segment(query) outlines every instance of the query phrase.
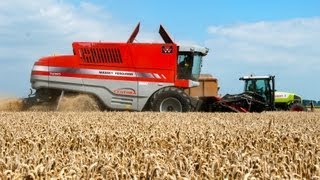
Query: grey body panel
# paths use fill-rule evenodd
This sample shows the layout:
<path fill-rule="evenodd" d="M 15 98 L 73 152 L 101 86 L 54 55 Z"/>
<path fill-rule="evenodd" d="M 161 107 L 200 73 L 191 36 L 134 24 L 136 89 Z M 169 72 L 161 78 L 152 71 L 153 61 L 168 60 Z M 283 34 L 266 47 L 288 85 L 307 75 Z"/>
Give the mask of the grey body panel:
<path fill-rule="evenodd" d="M 146 82 L 128 81 L 117 80 L 97 79 L 81 78 L 58 76 L 49 76 L 48 80 L 48 76 L 31 75 L 32 88 L 37 89 L 46 88 L 63 90 L 70 91 L 80 92 L 92 94 L 99 98 L 103 104 L 107 107 L 111 109 L 119 110 L 142 111 L 149 99 L 155 92 L 164 87 L 173 86 L 173 83 Z"/>
<path fill-rule="evenodd" d="M 48 76 L 34 75 L 31 76 L 31 80 L 32 88 L 34 89 L 49 88 L 65 90 L 73 91 L 82 92 L 84 91 L 83 84 L 81 78 L 70 78 L 54 77 L 50 77 L 48 80 Z"/>
<path fill-rule="evenodd" d="M 30 83 L 31 81 L 31 87 L 34 89 L 48 88 L 49 86 L 48 76 L 42 76 L 36 75 L 32 75 L 31 78 Z"/>

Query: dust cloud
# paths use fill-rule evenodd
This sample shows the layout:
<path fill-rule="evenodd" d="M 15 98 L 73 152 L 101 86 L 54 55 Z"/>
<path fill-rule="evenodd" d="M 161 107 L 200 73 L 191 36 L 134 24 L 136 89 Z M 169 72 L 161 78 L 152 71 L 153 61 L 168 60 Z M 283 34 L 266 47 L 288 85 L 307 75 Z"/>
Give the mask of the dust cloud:
<path fill-rule="evenodd" d="M 35 105 L 32 106 L 26 109 L 24 108 L 23 103 L 23 99 L 19 98 L 5 97 L 1 97 L 0 100 L 0 111 L 5 112 L 31 111 L 58 111 L 65 112 L 69 111 L 73 112 L 73 111 L 77 112 L 96 111 L 101 111 L 101 106 L 100 106 L 98 101 L 93 97 L 89 95 L 85 94 L 80 94 L 76 95 L 66 95 L 61 99 L 59 103 L 58 104 L 59 98 L 54 102 L 46 102 Z"/>
<path fill-rule="evenodd" d="M 0 111 L 4 111 L 13 112 L 20 111 L 24 108 L 23 107 L 22 99 L 14 98 L 7 98 L 1 97 L 0 102 Z"/>
<path fill-rule="evenodd" d="M 99 105 L 99 102 L 93 97 L 89 95 L 85 94 L 79 94 L 81 95 L 69 96 L 65 96 L 60 100 L 59 104 L 56 109 L 58 111 L 100 111 L 101 109 Z"/>

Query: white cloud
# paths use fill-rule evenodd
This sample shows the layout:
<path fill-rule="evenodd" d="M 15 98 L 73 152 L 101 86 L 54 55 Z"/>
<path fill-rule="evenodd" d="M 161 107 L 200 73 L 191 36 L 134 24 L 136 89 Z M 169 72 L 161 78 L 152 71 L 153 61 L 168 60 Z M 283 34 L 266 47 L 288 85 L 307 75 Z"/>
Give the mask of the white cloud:
<path fill-rule="evenodd" d="M 242 23 L 225 26 L 211 26 L 208 28 L 209 38 L 205 43 L 211 50 L 211 54 L 207 57 L 208 61 L 204 71 L 212 72 L 218 76 L 223 93 L 241 91 L 241 82 L 238 82 L 238 76 L 247 75 L 252 73 L 257 75 L 274 74 L 278 80 L 277 87 L 278 88 L 306 95 L 310 97 L 316 98 L 316 91 L 320 90 L 319 86 L 313 87 L 316 80 L 317 74 L 320 70 L 320 17 L 314 17 L 312 18 L 301 18 L 279 21 L 264 21 L 248 23 Z"/>
<path fill-rule="evenodd" d="M 314 17 L 316 18 L 295 19 L 284 21 L 280 21 L 268 22 L 264 21 L 252 23 L 237 24 L 229 26 L 212 26 L 207 29 L 212 38 L 206 43 L 209 45 L 220 50 L 217 55 L 221 55 L 221 58 L 228 59 L 236 57 L 241 60 L 252 62 L 280 62 L 278 61 L 294 63 L 300 63 L 302 59 L 308 58 L 307 61 L 311 63 L 318 62 L 318 59 L 320 52 L 315 48 L 320 46 L 320 17 Z M 230 53 L 223 53 L 227 51 Z"/>
<path fill-rule="evenodd" d="M 26 1 L 22 0 L 12 0 L 8 1 L 0 1 L 0 61 L 2 68 L 0 79 L 0 92 L 9 92 L 20 95 L 28 91 L 30 86 L 29 81 L 32 64 L 38 59 L 43 56 L 54 54 L 72 54 L 71 45 L 73 41 L 126 41 L 132 30 L 131 26 L 118 23 L 112 17 L 110 13 L 101 7 L 86 1 L 78 4 L 72 4 L 67 1 L 57 0 L 30 0 Z"/>
<path fill-rule="evenodd" d="M 68 3 L 68 1 L 56 0 L 31 0 L 27 1 L 21 0 L 13 0 L 9 1 L 4 1 L 0 2 L 0 36 L 2 44 L 0 47 L 0 53 L 8 50 L 15 51 L 19 48 L 19 52 L 24 51 L 39 52 L 33 55 L 46 54 L 55 51 L 66 53 L 71 52 L 71 42 L 76 41 L 126 41 L 130 34 L 134 25 L 130 25 L 122 23 L 118 23 L 107 10 L 102 7 L 87 1 L 82 1 L 77 4 Z M 140 41 L 160 39 L 154 37 L 153 33 L 145 32 L 140 32 L 138 38 Z M 4 60 L 0 55 L 0 61 Z M 15 53 L 6 53 L 9 55 Z"/>

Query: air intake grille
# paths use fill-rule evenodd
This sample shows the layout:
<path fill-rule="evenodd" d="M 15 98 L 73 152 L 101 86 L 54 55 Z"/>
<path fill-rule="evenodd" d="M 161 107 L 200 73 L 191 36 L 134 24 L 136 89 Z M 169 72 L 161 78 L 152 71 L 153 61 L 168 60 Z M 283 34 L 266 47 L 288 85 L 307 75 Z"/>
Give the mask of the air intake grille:
<path fill-rule="evenodd" d="M 121 54 L 119 49 L 115 48 L 80 48 L 80 58 L 83 63 L 122 63 L 122 59 Z"/>

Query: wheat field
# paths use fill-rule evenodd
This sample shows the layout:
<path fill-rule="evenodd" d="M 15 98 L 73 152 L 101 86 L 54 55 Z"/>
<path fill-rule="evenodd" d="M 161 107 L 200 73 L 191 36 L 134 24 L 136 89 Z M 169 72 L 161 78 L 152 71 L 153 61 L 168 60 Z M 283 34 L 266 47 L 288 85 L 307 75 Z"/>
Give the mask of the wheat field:
<path fill-rule="evenodd" d="M 320 112 L 302 112 L 298 113 L 282 112 L 273 112 L 240 114 L 232 113 L 164 113 L 142 112 L 0 112 L 0 179 L 144 179 L 320 179 Z"/>

